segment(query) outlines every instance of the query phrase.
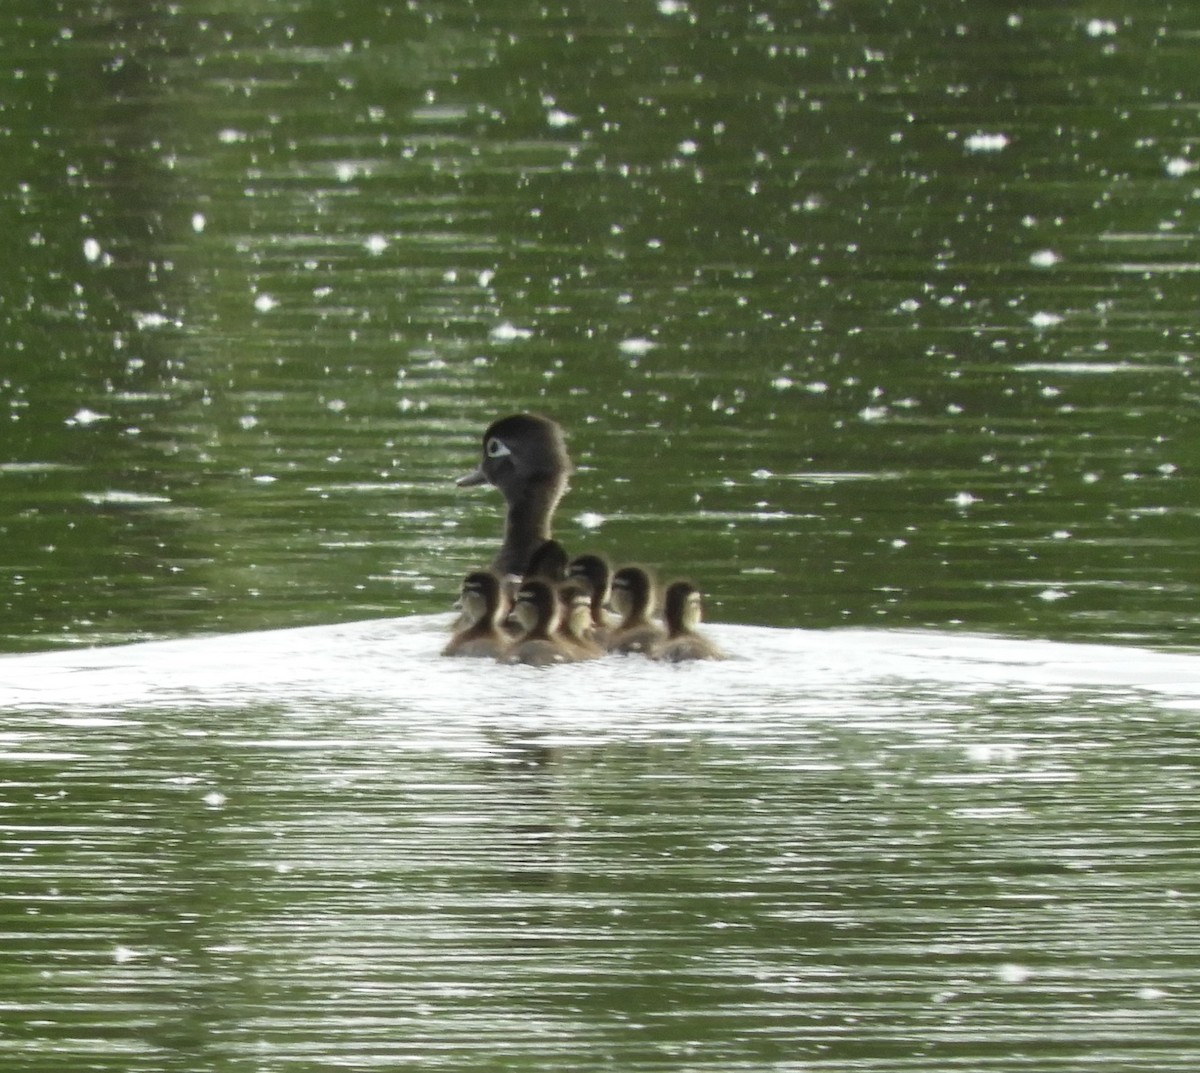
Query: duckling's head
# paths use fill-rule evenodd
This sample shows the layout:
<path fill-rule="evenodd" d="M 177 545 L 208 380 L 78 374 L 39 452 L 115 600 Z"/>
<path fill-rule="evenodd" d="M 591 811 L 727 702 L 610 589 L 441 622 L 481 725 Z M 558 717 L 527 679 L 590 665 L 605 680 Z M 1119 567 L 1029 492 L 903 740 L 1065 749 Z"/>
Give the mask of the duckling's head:
<path fill-rule="evenodd" d="M 472 624 L 494 617 L 498 610 L 501 598 L 501 583 L 499 578 L 489 571 L 477 571 L 467 574 L 461 585 L 460 600 L 462 611 Z"/>
<path fill-rule="evenodd" d="M 566 479 L 573 471 L 562 428 L 555 421 L 540 415 L 524 413 L 509 416 L 493 422 L 484 433 L 481 462 L 476 470 L 458 479 L 459 487 L 469 487 L 487 483 L 497 487 L 510 502 L 519 497 L 524 490 L 535 484 L 560 484 L 565 489 Z"/>
<path fill-rule="evenodd" d="M 568 558 L 566 550 L 557 540 L 547 538 L 534 552 L 524 570 L 524 576 L 528 578 L 538 578 L 554 583 L 565 581 Z"/>
<path fill-rule="evenodd" d="M 647 570 L 638 566 L 624 566 L 612 575 L 610 605 L 613 611 L 624 619 L 632 615 L 641 615 L 649 612 L 653 603 L 654 587 L 653 582 Z"/>
<path fill-rule="evenodd" d="M 663 617 L 669 633 L 673 635 L 695 629 L 702 621 L 702 596 L 700 590 L 692 583 L 683 580 L 673 582 L 667 587 L 664 597 Z"/>
<path fill-rule="evenodd" d="M 526 633 L 541 629 L 546 630 L 554 627 L 558 620 L 557 598 L 553 588 L 547 583 L 539 579 L 534 579 L 523 582 L 516 594 L 512 615 Z"/>
<path fill-rule="evenodd" d="M 609 599 L 612 571 L 609 562 L 602 556 L 595 554 L 586 554 L 575 557 L 567 566 L 567 579 L 581 581 L 591 588 L 593 609 L 598 612 Z"/>

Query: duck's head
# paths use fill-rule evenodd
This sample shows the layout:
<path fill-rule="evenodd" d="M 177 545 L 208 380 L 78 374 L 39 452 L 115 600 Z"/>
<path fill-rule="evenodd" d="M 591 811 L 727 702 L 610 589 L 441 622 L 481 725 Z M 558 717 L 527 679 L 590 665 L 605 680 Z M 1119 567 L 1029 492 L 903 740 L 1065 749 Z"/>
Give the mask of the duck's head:
<path fill-rule="evenodd" d="M 588 585 L 591 589 L 593 610 L 598 611 L 608 602 L 612 573 L 610 563 L 602 556 L 595 554 L 586 554 L 575 557 L 567 566 L 567 579 L 579 581 Z"/>
<path fill-rule="evenodd" d="M 492 618 L 496 615 L 500 604 L 502 591 L 500 579 L 489 571 L 477 571 L 467 574 L 462 583 L 459 601 L 463 612 L 472 623 Z"/>
<path fill-rule="evenodd" d="M 476 470 L 457 479 L 459 487 L 470 487 L 486 483 L 495 486 L 511 501 L 530 485 L 560 483 L 565 487 L 566 479 L 573 471 L 562 429 L 555 421 L 541 415 L 522 413 L 499 419 L 489 426 L 483 436 L 481 461 Z"/>
<path fill-rule="evenodd" d="M 524 572 L 526 578 L 537 578 L 555 583 L 565 580 L 567 575 L 568 554 L 560 542 L 553 539 L 547 539 L 536 549 L 530 558 Z"/>
<path fill-rule="evenodd" d="M 552 629 L 558 622 L 558 610 L 557 597 L 553 588 L 543 580 L 533 579 L 524 582 L 517 591 L 514 602 L 512 616 L 526 633 L 539 629 Z"/>
<path fill-rule="evenodd" d="M 664 596 L 663 617 L 669 633 L 673 634 L 694 629 L 701 623 L 703 613 L 701 592 L 695 585 L 687 581 L 675 581 L 668 586 Z"/>
<path fill-rule="evenodd" d="M 647 570 L 638 566 L 625 566 L 617 570 L 613 575 L 611 585 L 610 608 L 623 619 L 633 615 L 648 613 L 653 602 L 654 584 Z"/>

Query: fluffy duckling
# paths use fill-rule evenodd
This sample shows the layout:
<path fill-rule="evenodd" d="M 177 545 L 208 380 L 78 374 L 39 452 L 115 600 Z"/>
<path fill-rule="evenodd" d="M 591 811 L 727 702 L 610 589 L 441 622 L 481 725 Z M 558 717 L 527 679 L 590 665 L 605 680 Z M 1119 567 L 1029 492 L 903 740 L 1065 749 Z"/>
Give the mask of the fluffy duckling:
<path fill-rule="evenodd" d="M 500 575 L 521 575 L 538 546 L 550 539 L 553 513 L 567 488 L 568 479 L 573 470 L 562 429 L 556 422 L 544 416 L 526 413 L 513 415 L 494 421 L 483 434 L 482 458 L 476 470 L 458 479 L 460 488 L 489 484 L 500 490 L 507 504 L 502 544 L 491 566 Z"/>
<path fill-rule="evenodd" d="M 586 554 L 575 557 L 567 566 L 567 579 L 587 585 L 591 595 L 591 626 L 586 632 L 587 637 L 605 647 L 610 629 L 604 613 L 604 608 L 609 600 L 612 570 L 608 560 L 598 554 Z"/>
<path fill-rule="evenodd" d="M 610 605 L 621 621 L 610 631 L 606 642 L 608 651 L 619 653 L 648 652 L 658 643 L 665 639 L 664 630 L 650 620 L 654 603 L 654 585 L 648 571 L 638 566 L 626 566 L 617 570 L 612 578 Z"/>
<path fill-rule="evenodd" d="M 524 631 L 505 656 L 505 662 L 544 666 L 574 661 L 577 657 L 557 635 L 560 620 L 559 601 L 555 590 L 543 580 L 534 579 L 523 583 L 517 591 L 512 614 Z"/>
<path fill-rule="evenodd" d="M 462 584 L 460 598 L 462 623 L 443 650 L 442 655 L 449 656 L 501 658 L 511 644 L 511 639 L 500 627 L 504 602 L 502 584 L 498 576 L 488 571 L 477 571 L 467 575 Z"/>
<path fill-rule="evenodd" d="M 702 598 L 700 590 L 688 581 L 676 581 L 667 587 L 664 599 L 664 620 L 667 631 L 667 638 L 654 647 L 650 654 L 655 659 L 673 662 L 696 660 L 717 660 L 729 658 L 716 645 L 695 630 L 702 620 Z"/>
<path fill-rule="evenodd" d="M 524 570 L 524 579 L 540 579 L 555 584 L 565 581 L 567 576 L 568 555 L 562 544 L 553 539 L 548 539 L 538 546 L 529 559 Z"/>
<path fill-rule="evenodd" d="M 593 659 L 603 655 L 607 649 L 591 637 L 592 617 L 592 596 L 590 588 L 584 583 L 566 582 L 557 587 L 562 614 L 556 638 L 572 651 L 576 659 Z"/>

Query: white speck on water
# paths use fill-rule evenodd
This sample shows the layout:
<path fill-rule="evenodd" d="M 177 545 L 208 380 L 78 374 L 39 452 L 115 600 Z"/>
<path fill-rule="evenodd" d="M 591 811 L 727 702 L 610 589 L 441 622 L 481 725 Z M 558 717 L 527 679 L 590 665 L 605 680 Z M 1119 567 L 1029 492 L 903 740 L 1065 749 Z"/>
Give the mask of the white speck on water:
<path fill-rule="evenodd" d="M 914 313 L 919 310 L 921 305 L 920 301 L 914 298 L 909 298 L 900 302 L 898 307 L 899 311 L 909 313 Z"/>
<path fill-rule="evenodd" d="M 1032 974 L 1030 969 L 1018 964 L 1010 963 L 999 966 L 996 971 L 996 978 L 1005 984 L 1019 984 L 1025 982 Z"/>
<path fill-rule="evenodd" d="M 1165 990 L 1160 988 L 1149 986 L 1145 986 L 1140 988 L 1135 992 L 1135 996 L 1139 999 L 1145 1001 L 1155 1001 L 1168 997 L 1169 993 Z"/>
<path fill-rule="evenodd" d="M 88 237 L 83 244 L 83 252 L 86 260 L 90 263 L 94 263 L 101 259 L 103 252 L 99 241 L 92 237 Z"/>
<path fill-rule="evenodd" d="M 134 320 L 135 327 L 140 330 L 152 329 L 165 326 L 172 322 L 165 314 L 158 312 L 151 312 L 149 313 L 134 313 Z"/>
<path fill-rule="evenodd" d="M 1037 598 L 1045 602 L 1053 602 L 1067 598 L 1071 595 L 1066 591 L 1060 588 L 1051 587 L 1043 590 L 1037 594 Z"/>
<path fill-rule="evenodd" d="M 269 294 L 262 293 L 255 296 L 254 301 L 254 306 L 259 312 L 266 313 L 271 311 L 276 308 L 279 304 L 278 300 Z"/>
<path fill-rule="evenodd" d="M 255 483 L 266 484 L 274 483 L 279 479 L 272 475 L 260 474 L 262 475 L 255 475 L 252 479 Z"/>
<path fill-rule="evenodd" d="M 119 945 L 113 949 L 113 960 L 118 964 L 124 964 L 140 956 L 137 952 L 123 945 Z"/>
<path fill-rule="evenodd" d="M 225 805 L 227 800 L 226 796 L 218 791 L 214 790 L 206 794 L 203 799 L 204 804 L 212 808 L 219 808 Z"/>
<path fill-rule="evenodd" d="M 962 491 L 955 494 L 950 500 L 955 506 L 962 508 L 969 507 L 980 501 L 977 497 L 971 493 L 966 491 Z"/>
<path fill-rule="evenodd" d="M 1066 540 L 1072 538 L 1072 532 L 1065 529 L 1059 529 L 1051 533 L 1051 538 L 1055 540 Z"/>
<path fill-rule="evenodd" d="M 581 527 L 588 530 L 597 530 L 607 521 L 606 516 L 596 512 L 584 512 L 576 517 L 576 523 Z"/>
<path fill-rule="evenodd" d="M 234 144 L 247 141 L 248 136 L 245 132 L 234 128 L 225 128 L 220 131 L 217 136 L 219 141 L 223 144 Z"/>
<path fill-rule="evenodd" d="M 660 14 L 667 16 L 685 14 L 689 11 L 687 4 L 681 0 L 658 0 L 657 9 Z"/>
<path fill-rule="evenodd" d="M 1094 38 L 1105 36 L 1115 36 L 1118 31 L 1118 27 L 1115 21 L 1107 19 L 1093 18 L 1086 23 L 1085 30 L 1087 35 Z"/>
<path fill-rule="evenodd" d="M 637 337 L 622 340 L 618 345 L 620 353 L 630 356 L 643 356 L 658 345 L 654 341 L 641 337 Z"/>
<path fill-rule="evenodd" d="M 883 420 L 888 414 L 888 408 L 885 406 L 877 407 L 865 407 L 859 411 L 857 416 L 862 420 L 866 422 L 873 422 Z"/>
<path fill-rule="evenodd" d="M 1030 264 L 1036 267 L 1048 268 L 1059 264 L 1062 260 L 1061 256 L 1054 251 L 1046 249 L 1034 252 L 1029 258 Z"/>
<path fill-rule="evenodd" d="M 691 139 L 685 139 L 679 143 L 677 147 L 678 151 L 681 155 L 688 156 L 694 155 L 698 152 L 699 146 L 697 142 Z"/>
<path fill-rule="evenodd" d="M 794 386 L 794 381 L 790 378 L 786 376 L 780 376 L 773 379 L 770 383 L 771 387 L 779 391 L 787 390 Z"/>
<path fill-rule="evenodd" d="M 98 422 L 110 419 L 108 415 L 102 414 L 85 407 L 80 409 L 71 417 L 66 420 L 66 425 L 87 427 Z"/>
<path fill-rule="evenodd" d="M 166 504 L 171 502 L 170 498 L 157 495 L 117 490 L 109 490 L 104 492 L 92 493 L 83 493 L 83 498 L 94 505 L 132 506 L 162 504 Z"/>
<path fill-rule="evenodd" d="M 364 241 L 364 246 L 368 252 L 374 255 L 382 254 L 389 246 L 387 238 L 379 234 L 373 234 Z"/>
<path fill-rule="evenodd" d="M 565 127 L 578 122 L 578 117 L 563 110 L 558 108 L 552 108 L 547 112 L 546 119 L 549 126 L 556 129 Z"/>
<path fill-rule="evenodd" d="M 478 286 L 482 288 L 488 288 L 494 279 L 496 274 L 494 270 L 486 269 L 479 272 L 477 278 Z"/>
<path fill-rule="evenodd" d="M 1172 177 L 1182 177 L 1187 175 L 1196 170 L 1198 165 L 1191 161 L 1185 158 L 1174 158 L 1166 162 L 1165 167 L 1167 174 Z"/>
<path fill-rule="evenodd" d="M 821 381 L 816 381 L 808 383 L 804 386 L 806 391 L 812 394 L 822 394 L 828 392 L 828 384 Z"/>
<path fill-rule="evenodd" d="M 998 152 L 1008 147 L 1010 140 L 1008 136 L 1002 133 L 994 132 L 990 133 L 984 132 L 978 132 L 965 137 L 963 144 L 965 149 L 970 152 Z"/>
<path fill-rule="evenodd" d="M 259 419 L 254 414 L 245 414 L 239 418 L 238 425 L 244 430 L 250 430 L 258 425 Z"/>
<path fill-rule="evenodd" d="M 336 413 L 344 412 L 347 408 L 347 404 L 345 400 L 335 398 L 327 401 L 326 408 L 330 411 Z"/>
<path fill-rule="evenodd" d="M 1042 329 L 1056 326 L 1062 323 L 1064 317 L 1058 314 L 1047 312 L 1037 312 L 1029 318 L 1030 324 L 1036 328 Z"/>
<path fill-rule="evenodd" d="M 510 342 L 520 340 L 526 340 L 532 337 L 534 333 L 531 329 L 517 327 L 510 322 L 506 321 L 490 329 L 489 339 L 494 342 Z"/>
<path fill-rule="evenodd" d="M 196 211 L 191 218 L 191 224 L 192 228 L 195 233 L 200 233 L 204 231 L 207 223 L 205 214 Z"/>

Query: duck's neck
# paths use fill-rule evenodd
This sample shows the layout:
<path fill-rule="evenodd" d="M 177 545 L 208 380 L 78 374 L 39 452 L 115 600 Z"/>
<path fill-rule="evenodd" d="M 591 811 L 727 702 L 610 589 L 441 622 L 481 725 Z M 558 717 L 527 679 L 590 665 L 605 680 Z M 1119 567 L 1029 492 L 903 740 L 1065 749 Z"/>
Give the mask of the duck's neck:
<path fill-rule="evenodd" d="M 515 498 L 508 500 L 502 547 L 493 563 L 493 569 L 504 575 L 523 575 L 534 550 L 551 537 L 551 524 L 553 513 L 566 488 L 565 479 L 549 477 L 543 481 L 531 482 L 515 493 Z"/>

